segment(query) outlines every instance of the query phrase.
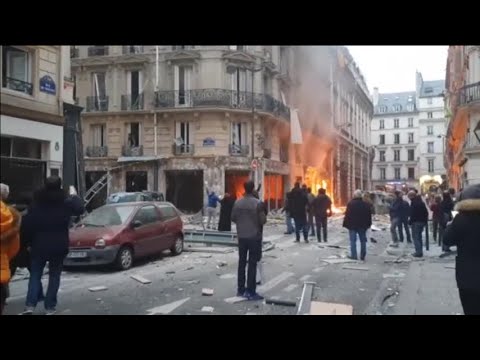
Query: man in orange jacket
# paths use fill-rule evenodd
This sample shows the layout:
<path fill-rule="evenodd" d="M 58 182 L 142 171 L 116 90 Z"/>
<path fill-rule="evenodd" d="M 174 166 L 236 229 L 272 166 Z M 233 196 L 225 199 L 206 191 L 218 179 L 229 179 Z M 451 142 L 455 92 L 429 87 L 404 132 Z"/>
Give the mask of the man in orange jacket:
<path fill-rule="evenodd" d="M 19 250 L 20 244 L 19 237 L 19 233 L 21 218 L 20 214 L 12 208 L 7 206 L 3 201 L 0 201 L 0 245 L 1 287 L 1 297 L 0 314 L 3 314 L 3 310 L 7 295 L 8 284 L 12 275 L 10 271 L 10 262 L 15 256 Z"/>

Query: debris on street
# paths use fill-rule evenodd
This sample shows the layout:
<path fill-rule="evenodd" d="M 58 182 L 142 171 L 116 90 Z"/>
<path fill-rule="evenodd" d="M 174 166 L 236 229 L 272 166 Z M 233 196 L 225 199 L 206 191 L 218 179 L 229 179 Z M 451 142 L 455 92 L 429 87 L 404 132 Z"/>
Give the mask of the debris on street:
<path fill-rule="evenodd" d="M 378 231 L 383 231 L 386 229 L 382 228 L 377 227 L 379 226 L 373 225 L 371 226 L 371 230 L 375 232 Z"/>
<path fill-rule="evenodd" d="M 209 288 L 203 288 L 202 291 L 202 295 L 205 296 L 212 296 L 214 294 L 214 290 Z"/>
<path fill-rule="evenodd" d="M 348 258 L 344 259 L 322 259 L 320 260 L 329 264 L 334 264 L 349 263 L 353 263 L 357 262 L 357 261 L 353 259 L 349 259 Z"/>
<path fill-rule="evenodd" d="M 213 256 L 210 254 L 204 254 L 200 255 L 200 258 L 210 258 Z"/>
<path fill-rule="evenodd" d="M 108 289 L 107 287 L 103 286 L 98 286 L 94 287 L 88 288 L 89 291 L 94 292 L 103 291 Z"/>
<path fill-rule="evenodd" d="M 370 240 L 372 243 L 377 243 L 377 239 L 376 241 L 375 239 L 371 237 Z"/>
<path fill-rule="evenodd" d="M 220 276 L 220 279 L 232 279 L 236 277 L 236 275 L 234 274 L 228 273 L 230 274 L 224 274 Z"/>
<path fill-rule="evenodd" d="M 194 266 L 190 266 L 186 268 L 185 271 L 193 270 L 194 268 Z"/>
<path fill-rule="evenodd" d="M 297 303 L 293 301 L 286 300 L 282 300 L 277 298 L 274 299 L 272 296 L 272 298 L 266 299 L 265 302 L 266 304 L 273 305 L 288 306 L 293 307 L 297 306 Z"/>
<path fill-rule="evenodd" d="M 394 291 L 390 290 L 390 292 L 386 295 L 384 297 L 381 304 L 383 305 L 386 301 L 394 296 L 398 296 L 399 292 L 398 291 Z"/>
<path fill-rule="evenodd" d="M 353 315 L 353 305 L 329 303 L 313 301 L 312 300 L 310 310 L 310 315 Z"/>
<path fill-rule="evenodd" d="M 239 297 L 235 296 L 236 297 L 232 297 L 225 299 L 225 303 L 226 302 L 230 304 L 234 304 L 240 302 L 246 301 L 247 299 L 243 297 Z"/>
<path fill-rule="evenodd" d="M 353 266 L 346 265 L 342 267 L 342 269 L 351 270 L 368 271 L 369 269 L 367 267 Z"/>
<path fill-rule="evenodd" d="M 189 284 L 198 284 L 201 282 L 198 280 L 190 280 L 185 283 Z"/>
<path fill-rule="evenodd" d="M 227 265 L 227 263 L 223 261 L 219 261 L 217 264 L 218 267 L 223 267 Z"/>
<path fill-rule="evenodd" d="M 145 278 L 139 275 L 131 275 L 130 277 L 135 280 L 143 284 L 150 284 L 152 281 Z"/>
<path fill-rule="evenodd" d="M 201 311 L 203 312 L 207 312 L 212 313 L 214 310 L 214 308 L 209 306 L 205 306 L 203 307 L 202 307 Z"/>
<path fill-rule="evenodd" d="M 393 273 L 389 273 L 383 274 L 383 278 L 385 279 L 386 278 L 401 278 L 405 277 L 405 274 L 400 272 L 397 272 Z"/>
<path fill-rule="evenodd" d="M 166 274 L 169 275 L 171 274 L 175 274 L 175 271 L 167 271 Z"/>

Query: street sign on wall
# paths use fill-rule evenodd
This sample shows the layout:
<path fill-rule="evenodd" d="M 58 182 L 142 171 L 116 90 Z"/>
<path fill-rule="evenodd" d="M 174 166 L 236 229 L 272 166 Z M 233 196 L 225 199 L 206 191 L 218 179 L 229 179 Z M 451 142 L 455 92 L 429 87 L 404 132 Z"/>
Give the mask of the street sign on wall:
<path fill-rule="evenodd" d="M 44 76 L 40 78 L 40 91 L 53 95 L 57 94 L 56 93 L 56 85 L 52 77 L 48 75 L 44 75 Z"/>

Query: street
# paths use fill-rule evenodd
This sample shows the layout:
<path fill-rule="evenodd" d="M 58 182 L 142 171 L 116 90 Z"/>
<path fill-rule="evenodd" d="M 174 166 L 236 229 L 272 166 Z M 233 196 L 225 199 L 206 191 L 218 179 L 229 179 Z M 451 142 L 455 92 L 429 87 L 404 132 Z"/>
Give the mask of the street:
<path fill-rule="evenodd" d="M 352 305 L 354 315 L 442 314 L 446 315 L 463 314 L 456 287 L 453 256 L 439 259 L 440 250 L 437 245 L 431 244 L 423 259 L 415 260 L 409 255 L 413 250 L 407 245 L 396 249 L 389 248 L 390 235 L 386 221 L 373 221 L 382 231 L 370 232 L 376 243 L 369 241 L 366 262 L 349 263 L 345 257 L 349 252 L 348 232 L 340 226 L 343 218 L 339 216 L 329 220 L 329 242 L 320 244 L 312 236 L 309 243 L 294 243 L 294 235 L 283 235 L 285 226 L 277 221 L 265 228 L 264 240 L 273 242 L 276 247 L 263 253 L 265 280 L 257 289 L 259 293 L 267 298 L 297 302 L 297 307 L 269 305 L 262 301 L 244 301 L 230 304 L 230 298 L 235 297 L 238 256 L 236 248 L 205 247 L 203 251 L 189 251 L 186 243 L 186 251 L 175 258 L 166 252 L 157 258 L 142 260 L 128 271 L 118 272 L 108 269 L 68 269 L 63 273 L 57 310 L 59 315 L 250 315 L 295 315 L 301 295 L 304 281 L 312 281 L 316 283 L 312 300 Z M 14 315 L 22 312 L 29 280 L 18 274 L 10 284 L 10 297 L 7 301 L 6 314 Z M 151 283 L 143 284 L 130 276 L 142 276 Z M 44 314 L 43 304 L 39 303 L 34 314 Z M 202 295 L 202 289 L 213 289 L 213 296 Z M 46 286 L 48 274 L 42 280 Z M 195 250 L 202 250 L 196 244 Z"/>

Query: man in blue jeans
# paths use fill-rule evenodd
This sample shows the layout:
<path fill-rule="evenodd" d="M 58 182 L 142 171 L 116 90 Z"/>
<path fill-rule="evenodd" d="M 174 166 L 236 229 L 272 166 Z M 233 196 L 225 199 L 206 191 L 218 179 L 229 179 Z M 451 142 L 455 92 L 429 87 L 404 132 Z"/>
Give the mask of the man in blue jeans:
<path fill-rule="evenodd" d="M 348 203 L 344 219 L 343 226 L 349 230 L 350 243 L 351 247 L 351 256 L 348 258 L 356 260 L 358 259 L 357 255 L 356 240 L 358 234 L 361 246 L 360 259 L 365 262 L 367 247 L 366 231 L 372 226 L 372 217 L 371 206 L 362 199 L 362 190 L 355 190 L 353 199 Z"/>
<path fill-rule="evenodd" d="M 422 234 L 426 224 L 428 221 L 428 211 L 426 205 L 423 201 L 420 195 L 417 195 L 414 191 L 410 191 L 408 194 L 409 199 L 411 200 L 410 209 L 410 221 L 409 221 L 412 226 L 412 235 L 415 248 L 415 252 L 411 255 L 418 258 L 423 257 L 423 247 Z"/>
<path fill-rule="evenodd" d="M 63 261 L 68 252 L 69 244 L 69 225 L 72 216 L 80 216 L 84 211 L 83 201 L 77 196 L 67 196 L 62 187 L 61 178 L 52 176 L 48 178 L 43 189 L 36 193 L 34 204 L 22 221 L 22 233 L 25 238 L 25 242 L 31 257 L 31 268 L 25 310 L 23 314 L 28 315 L 32 314 L 39 300 L 42 275 L 47 262 L 49 263 L 49 281 L 44 303 L 46 314 L 51 315 L 56 314 L 57 296 L 59 288 Z"/>

